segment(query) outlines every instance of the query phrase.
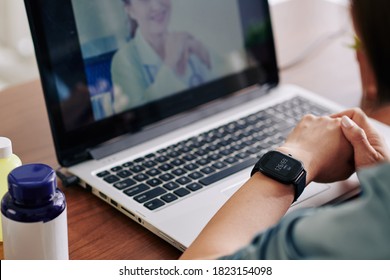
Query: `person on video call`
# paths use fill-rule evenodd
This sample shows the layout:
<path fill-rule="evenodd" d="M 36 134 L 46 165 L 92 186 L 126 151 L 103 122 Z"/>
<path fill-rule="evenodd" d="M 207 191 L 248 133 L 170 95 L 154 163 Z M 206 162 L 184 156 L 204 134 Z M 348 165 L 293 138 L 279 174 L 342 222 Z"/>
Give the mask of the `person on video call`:
<path fill-rule="evenodd" d="M 126 96 L 127 100 L 122 109 L 139 106 L 149 101 L 159 99 L 166 96 L 189 88 L 198 86 L 213 78 L 221 65 L 204 44 L 188 32 L 176 31 L 169 31 L 168 26 L 171 18 L 172 6 L 171 0 L 121 0 L 124 4 L 130 21 L 131 31 L 131 40 L 114 55 L 111 69 L 113 81 L 116 88 Z"/>
<path fill-rule="evenodd" d="M 390 154 L 384 141 L 370 123 L 365 113 L 360 109 L 353 109 L 330 116 L 323 117 L 305 116 L 284 142 L 277 150 L 301 161 L 306 171 L 306 185 L 312 181 L 323 182 L 331 182 L 347 178 L 356 170 L 360 181 L 362 190 L 360 197 L 338 205 L 311 209 L 298 210 L 285 215 L 298 192 L 290 185 L 285 185 L 257 171 L 232 197 L 216 214 L 194 242 L 182 256 L 182 259 L 206 259 L 213 258 L 236 259 L 390 259 Z M 390 82 L 388 68 L 390 64 L 390 37 L 386 34 L 390 27 L 390 2 L 386 0 L 351 0 L 351 12 L 357 36 L 361 41 L 359 60 L 364 59 L 372 74 L 377 97 L 376 107 L 380 109 L 388 107 L 390 99 Z M 362 75 L 364 80 L 367 72 L 363 70 Z"/>

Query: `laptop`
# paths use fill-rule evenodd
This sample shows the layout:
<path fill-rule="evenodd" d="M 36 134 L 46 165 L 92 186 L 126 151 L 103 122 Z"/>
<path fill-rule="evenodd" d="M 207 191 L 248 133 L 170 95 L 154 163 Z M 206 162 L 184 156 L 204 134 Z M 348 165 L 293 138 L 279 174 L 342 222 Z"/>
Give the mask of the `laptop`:
<path fill-rule="evenodd" d="M 81 186 L 182 251 L 188 247 L 215 213 L 248 178 L 252 167 L 262 154 L 280 145 L 295 125 L 304 114 L 324 115 L 342 110 L 340 106 L 294 85 L 280 85 L 268 2 L 264 0 L 226 0 L 220 1 L 192 0 L 115 0 L 111 1 L 99 0 L 25 0 L 26 7 L 32 34 L 58 162 L 79 180 Z M 311 184 L 291 207 L 290 211 L 300 207 L 314 207 L 345 199 L 357 194 L 360 190 L 354 178 L 346 182 L 334 184 Z"/>

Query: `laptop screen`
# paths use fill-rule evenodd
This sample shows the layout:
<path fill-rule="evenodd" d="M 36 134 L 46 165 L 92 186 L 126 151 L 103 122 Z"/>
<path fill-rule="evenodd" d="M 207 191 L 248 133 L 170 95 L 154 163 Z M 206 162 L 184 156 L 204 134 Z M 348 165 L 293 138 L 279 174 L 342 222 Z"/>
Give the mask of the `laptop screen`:
<path fill-rule="evenodd" d="M 61 164 L 66 166 L 87 157 L 87 150 L 106 141 L 127 133 L 136 133 L 157 122 L 193 109 L 206 103 L 226 96 L 254 84 L 277 84 L 278 76 L 267 0 L 194 0 L 65 0 L 61 1 L 39 0 L 25 0 L 49 116 L 58 159 Z"/>

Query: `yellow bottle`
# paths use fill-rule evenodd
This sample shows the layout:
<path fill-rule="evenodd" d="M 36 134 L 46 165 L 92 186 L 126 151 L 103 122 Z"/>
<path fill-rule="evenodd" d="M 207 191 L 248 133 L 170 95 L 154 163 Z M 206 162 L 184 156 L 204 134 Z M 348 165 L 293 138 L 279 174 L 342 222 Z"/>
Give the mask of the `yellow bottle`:
<path fill-rule="evenodd" d="M 15 168 L 21 165 L 21 161 L 12 151 L 12 144 L 9 139 L 4 137 L 0 137 L 0 198 L 2 199 L 4 195 L 8 190 L 8 183 L 7 178 L 9 173 Z M 3 240 L 2 227 L 0 227 L 0 242 L 4 241 Z M 0 223 L 1 221 L 1 214 L 0 216 Z"/>

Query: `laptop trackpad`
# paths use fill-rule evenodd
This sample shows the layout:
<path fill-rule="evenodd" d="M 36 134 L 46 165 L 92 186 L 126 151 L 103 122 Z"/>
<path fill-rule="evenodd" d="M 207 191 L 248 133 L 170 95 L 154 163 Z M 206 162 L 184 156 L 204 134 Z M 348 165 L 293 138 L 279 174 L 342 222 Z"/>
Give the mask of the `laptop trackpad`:
<path fill-rule="evenodd" d="M 331 188 L 330 187 L 328 184 L 312 183 L 310 183 L 305 189 L 304 191 L 298 199 L 293 205 L 299 204 L 299 203 L 308 199 L 325 191 Z"/>
<path fill-rule="evenodd" d="M 239 184 L 235 184 L 229 187 L 222 190 L 221 189 L 221 193 L 222 193 L 227 196 L 230 197 L 245 183 L 237 183 Z"/>

